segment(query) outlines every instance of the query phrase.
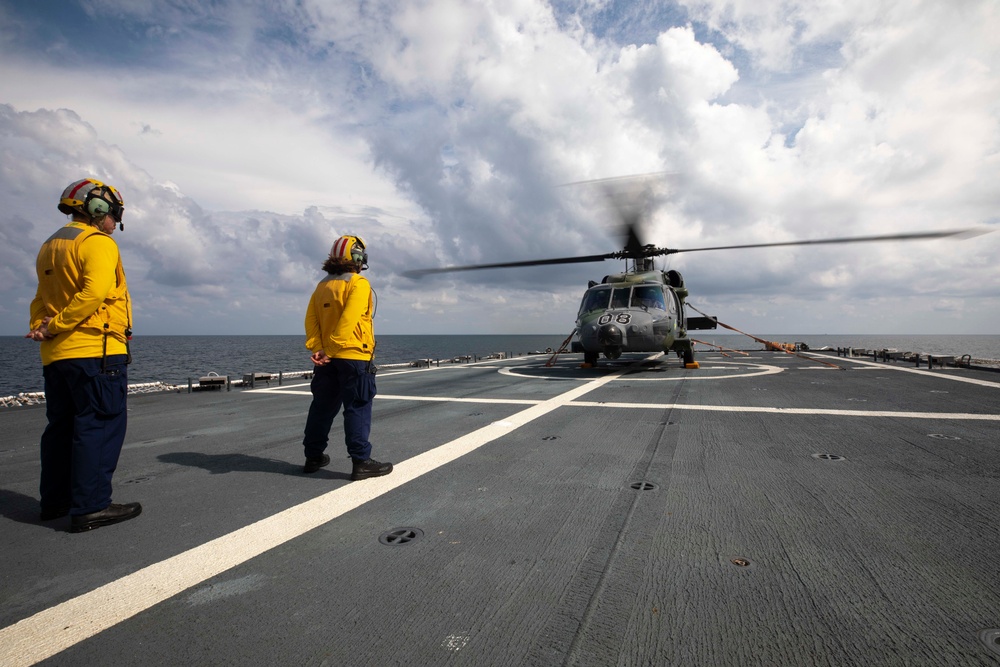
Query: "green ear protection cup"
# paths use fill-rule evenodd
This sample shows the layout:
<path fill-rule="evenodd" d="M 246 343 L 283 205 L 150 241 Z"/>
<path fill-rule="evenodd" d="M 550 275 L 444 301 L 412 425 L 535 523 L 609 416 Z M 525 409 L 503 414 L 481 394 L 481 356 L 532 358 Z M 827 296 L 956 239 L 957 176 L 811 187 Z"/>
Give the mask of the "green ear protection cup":
<path fill-rule="evenodd" d="M 85 210 L 88 216 L 95 218 L 103 216 L 108 214 L 110 210 L 110 204 L 106 201 L 91 194 L 88 194 L 87 200 L 85 203 Z"/>

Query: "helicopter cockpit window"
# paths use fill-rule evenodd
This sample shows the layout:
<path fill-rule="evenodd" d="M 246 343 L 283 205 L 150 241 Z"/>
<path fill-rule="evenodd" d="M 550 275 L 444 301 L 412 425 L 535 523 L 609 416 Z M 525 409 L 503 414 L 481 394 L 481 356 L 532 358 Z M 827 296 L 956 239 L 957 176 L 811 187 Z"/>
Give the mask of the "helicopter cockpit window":
<path fill-rule="evenodd" d="M 652 285 L 639 285 L 634 288 L 631 302 L 633 307 L 642 308 L 646 310 L 666 310 L 666 305 L 664 300 L 663 291 L 660 287 Z"/>
<path fill-rule="evenodd" d="M 611 308 L 628 308 L 631 289 L 629 286 L 625 288 L 615 288 L 613 294 L 611 302 Z"/>
<path fill-rule="evenodd" d="M 580 314 L 585 314 L 597 310 L 602 310 L 607 309 L 611 292 L 611 288 L 600 288 L 596 289 L 591 289 L 587 291 L 583 299 L 580 310 Z"/>

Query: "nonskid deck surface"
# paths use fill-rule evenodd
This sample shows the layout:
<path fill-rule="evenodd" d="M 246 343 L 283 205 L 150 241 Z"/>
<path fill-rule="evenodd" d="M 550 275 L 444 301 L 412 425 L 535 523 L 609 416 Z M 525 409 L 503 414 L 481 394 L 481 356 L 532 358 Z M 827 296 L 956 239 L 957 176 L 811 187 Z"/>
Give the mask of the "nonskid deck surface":
<path fill-rule="evenodd" d="M 37 519 L 37 441 L 45 420 L 43 407 L 0 411 L 0 527 L 0 664 L 406 664 L 547 665 L 1000 664 L 995 630 L 1000 627 L 1000 407 L 1000 378 L 988 372 L 932 370 L 823 356 L 843 371 L 788 355 L 759 352 L 748 358 L 704 354 L 698 370 L 686 370 L 676 361 L 627 360 L 583 370 L 572 356 L 547 369 L 543 357 L 380 373 L 372 437 L 375 457 L 397 463 L 388 477 L 350 483 L 339 417 L 332 432 L 330 467 L 302 475 L 301 433 L 310 397 L 305 384 L 241 391 L 131 397 L 128 436 L 116 476 L 115 501 L 143 503 L 142 517 L 84 534 L 67 533 L 68 519 L 42 524 Z"/>

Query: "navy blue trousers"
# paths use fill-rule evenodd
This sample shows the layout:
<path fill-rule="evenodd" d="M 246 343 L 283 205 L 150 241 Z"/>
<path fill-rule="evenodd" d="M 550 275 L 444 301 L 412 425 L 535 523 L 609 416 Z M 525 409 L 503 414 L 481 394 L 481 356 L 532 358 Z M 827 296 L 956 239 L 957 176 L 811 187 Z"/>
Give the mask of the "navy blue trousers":
<path fill-rule="evenodd" d="M 106 373 L 101 373 L 101 358 L 60 360 L 43 367 L 44 385 L 48 424 L 41 437 L 41 475 L 40 488 L 42 509 L 57 509 L 69 507 L 71 515 L 87 514 L 105 509 L 111 503 L 113 474 L 116 469 L 126 432 L 127 355 L 109 355 L 106 362 Z"/>
<path fill-rule="evenodd" d="M 315 367 L 310 387 L 313 397 L 308 413 L 303 442 L 306 459 L 316 459 L 322 456 L 327 447 L 333 420 L 343 407 L 345 443 L 351 459 L 361 461 L 370 459 L 371 447 L 369 440 L 373 399 L 376 393 L 375 376 L 367 372 L 367 362 L 334 358 L 327 364 Z"/>

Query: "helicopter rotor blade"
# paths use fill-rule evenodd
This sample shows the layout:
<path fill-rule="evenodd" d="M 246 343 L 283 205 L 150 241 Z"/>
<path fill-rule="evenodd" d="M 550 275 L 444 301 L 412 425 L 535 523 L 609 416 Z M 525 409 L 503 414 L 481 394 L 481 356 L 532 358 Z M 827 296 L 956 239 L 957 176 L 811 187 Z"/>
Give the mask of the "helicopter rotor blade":
<path fill-rule="evenodd" d="M 680 249 L 665 249 L 664 255 L 685 252 L 773 247 L 851 243 L 893 241 L 920 240 L 953 237 L 970 238 L 988 233 L 993 230 L 981 228 L 971 228 L 967 229 L 885 235 L 849 237 L 781 242 L 696 248 Z"/>
<path fill-rule="evenodd" d="M 580 181 L 564 184 L 560 187 L 581 187 L 592 192 L 596 190 L 616 222 L 615 234 L 625 240 L 625 252 L 633 255 L 641 253 L 647 242 L 643 239 L 652 212 L 660 205 L 663 195 L 663 190 L 681 174 L 674 172 L 660 171 L 656 172 Z"/>
<path fill-rule="evenodd" d="M 598 185 L 602 186 L 619 183 L 633 183 L 638 180 L 659 179 L 663 179 L 669 177 L 676 177 L 680 175 L 679 172 L 665 171 L 659 171 L 645 173 L 585 180 L 565 183 L 558 187 L 564 187 L 585 186 Z"/>
<path fill-rule="evenodd" d="M 616 257 L 618 253 L 605 254 L 574 257 L 557 258 L 486 264 L 445 267 L 422 269 L 407 271 L 400 274 L 406 277 L 416 279 L 429 275 L 456 272 L 487 269 L 521 267 L 581 263 L 602 261 L 607 259 Z"/>

